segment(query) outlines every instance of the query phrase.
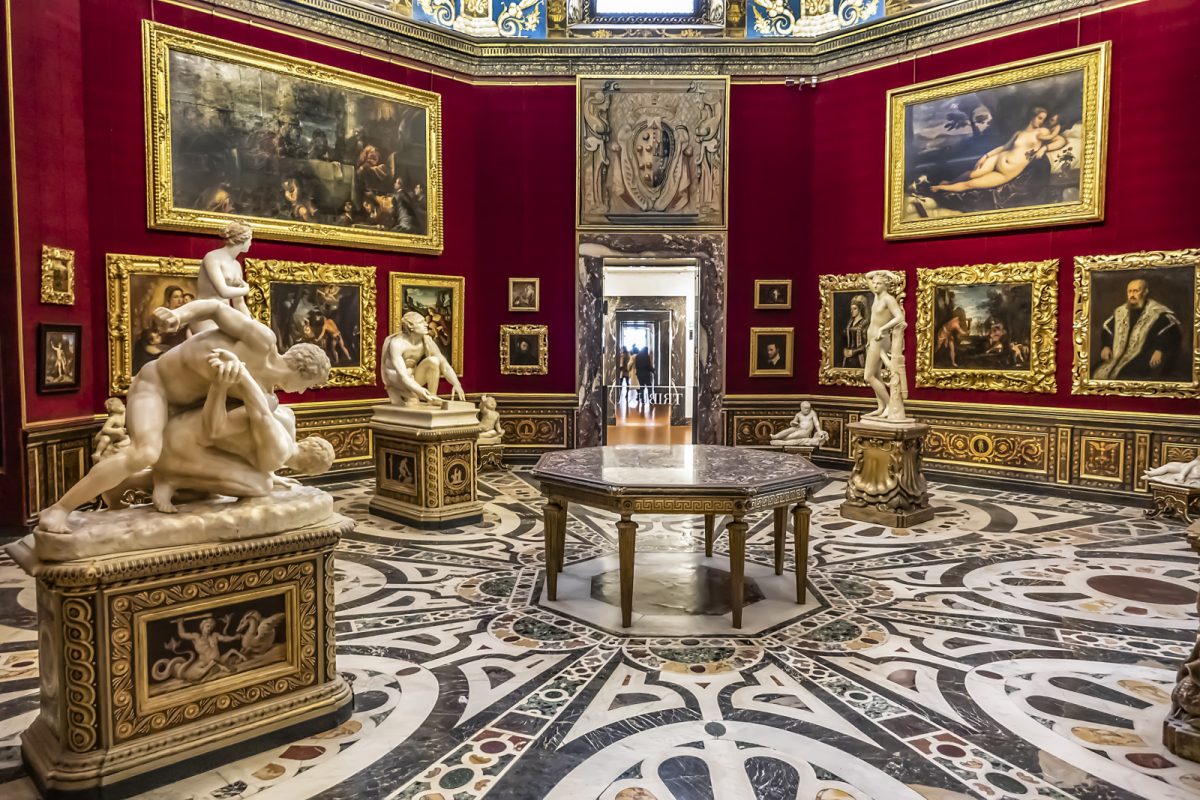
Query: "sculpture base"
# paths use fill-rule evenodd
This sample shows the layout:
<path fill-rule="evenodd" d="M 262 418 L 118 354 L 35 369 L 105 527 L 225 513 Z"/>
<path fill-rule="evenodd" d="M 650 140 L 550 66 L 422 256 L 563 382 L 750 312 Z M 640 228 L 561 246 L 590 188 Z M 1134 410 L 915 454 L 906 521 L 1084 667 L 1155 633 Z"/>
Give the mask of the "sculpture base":
<path fill-rule="evenodd" d="M 1192 524 L 1194 512 L 1200 518 L 1200 486 L 1153 479 L 1147 482 L 1154 505 L 1144 513 L 1149 518 L 1165 517 L 1170 518 L 1178 517 L 1186 524 Z"/>
<path fill-rule="evenodd" d="M 934 511 L 930 506 L 921 461 L 921 442 L 929 428 L 925 424 L 910 420 L 899 423 L 866 420 L 849 424 L 850 448 L 853 460 L 852 473 L 847 481 L 846 498 L 840 509 L 843 518 L 900 528 L 908 527 L 933 519 Z"/>
<path fill-rule="evenodd" d="M 799 455 L 810 460 L 817 447 L 813 446 L 791 445 L 773 445 L 773 448 L 778 450 L 783 453 Z"/>
<path fill-rule="evenodd" d="M 477 495 L 477 439 L 481 428 L 475 415 L 475 407 L 468 403 L 451 403 L 447 409 L 422 408 L 416 409 L 389 405 L 376 407 L 371 426 L 375 443 L 376 491 L 369 504 L 371 513 L 418 528 L 441 529 L 473 524 L 482 520 L 482 504 Z"/>
<path fill-rule="evenodd" d="M 37 583 L 41 712 L 22 737 L 22 757 L 36 784 L 47 797 L 124 797 L 210 768 L 219 754 L 236 744 L 237 756 L 337 725 L 349 717 L 354 699 L 350 688 L 336 671 L 334 629 L 334 547 L 353 523 L 332 514 L 319 524 L 249 540 L 165 548 L 55 563 L 39 559 L 30 536 L 8 547 L 9 554 Z"/>
<path fill-rule="evenodd" d="M 477 466 L 480 471 L 488 469 L 502 469 L 504 448 L 502 444 L 496 443 L 491 444 L 477 444 L 477 451 L 478 455 Z"/>
<path fill-rule="evenodd" d="M 1192 761 L 1200 762 L 1200 730 L 1183 717 L 1181 710 L 1175 708 L 1163 723 L 1163 744 L 1172 753 Z"/>

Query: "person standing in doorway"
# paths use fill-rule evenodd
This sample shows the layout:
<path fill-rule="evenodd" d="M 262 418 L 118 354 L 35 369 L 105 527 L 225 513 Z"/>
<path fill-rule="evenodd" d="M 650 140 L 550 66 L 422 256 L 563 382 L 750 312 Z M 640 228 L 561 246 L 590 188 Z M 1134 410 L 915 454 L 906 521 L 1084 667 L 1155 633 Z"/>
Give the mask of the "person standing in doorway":
<path fill-rule="evenodd" d="M 642 391 L 641 386 L 636 373 L 636 361 L 639 350 L 637 346 L 635 345 L 630 347 L 629 356 L 626 367 L 627 380 L 630 386 L 635 392 L 635 397 L 639 397 Z"/>
<path fill-rule="evenodd" d="M 621 346 L 619 352 L 616 365 L 616 372 L 615 381 L 618 388 L 617 400 L 620 402 L 627 399 L 629 390 L 629 371 L 628 367 L 630 360 L 630 355 L 627 347 Z"/>
<path fill-rule="evenodd" d="M 644 394 L 646 386 L 651 386 L 653 382 L 654 368 L 649 351 L 649 347 L 645 347 L 636 353 L 634 360 L 636 376 L 640 385 L 638 395 L 638 401 L 640 405 L 643 401 L 645 396 Z"/>

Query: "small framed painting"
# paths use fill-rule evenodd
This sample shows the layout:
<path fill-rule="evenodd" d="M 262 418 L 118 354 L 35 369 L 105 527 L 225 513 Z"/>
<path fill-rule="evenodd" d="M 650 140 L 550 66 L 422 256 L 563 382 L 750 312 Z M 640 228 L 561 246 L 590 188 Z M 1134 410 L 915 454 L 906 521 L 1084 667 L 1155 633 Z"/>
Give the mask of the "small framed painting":
<path fill-rule="evenodd" d="M 80 387 L 80 347 L 82 332 L 82 325 L 41 323 L 38 329 L 38 393 L 53 393 L 77 391 Z"/>
<path fill-rule="evenodd" d="M 43 245 L 42 249 L 40 271 L 40 298 L 42 303 L 74 306 L 75 296 L 74 288 L 75 254 L 74 250 Z"/>
<path fill-rule="evenodd" d="M 464 325 L 465 277 L 426 274 L 390 273 L 390 317 L 389 332 L 398 333 L 401 329 L 401 320 L 404 314 L 415 311 L 424 317 L 434 340 L 442 353 L 450 357 L 455 372 L 461 377 L 464 371 Z"/>
<path fill-rule="evenodd" d="M 548 373 L 548 328 L 544 325 L 501 325 L 500 348 L 501 374 L 512 375 L 543 375 Z"/>
<path fill-rule="evenodd" d="M 793 351 L 794 327 L 774 327 L 770 328 L 750 328 L 750 377 L 791 377 L 793 373 Z"/>
<path fill-rule="evenodd" d="M 792 308 L 792 282 L 789 278 L 784 280 L 755 280 L 755 299 L 754 308 L 766 310 L 788 310 Z"/>
<path fill-rule="evenodd" d="M 540 278 L 508 278 L 508 311 L 535 312 L 540 311 Z"/>

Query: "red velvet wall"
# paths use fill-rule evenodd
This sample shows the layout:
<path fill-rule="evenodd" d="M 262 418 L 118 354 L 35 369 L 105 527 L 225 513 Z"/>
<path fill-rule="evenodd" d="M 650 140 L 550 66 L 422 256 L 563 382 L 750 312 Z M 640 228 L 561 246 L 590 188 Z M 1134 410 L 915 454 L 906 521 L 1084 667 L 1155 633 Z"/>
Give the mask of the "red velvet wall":
<path fill-rule="evenodd" d="M 821 386 L 817 382 L 817 274 L 867 271 L 874 268 L 905 269 L 909 285 L 906 314 L 916 321 L 916 268 L 1056 258 L 1060 260 L 1057 394 L 1031 394 L 915 389 L 910 394 L 918 399 L 1186 413 L 1200 409 L 1198 401 L 1074 396 L 1070 394 L 1072 363 L 1073 257 L 1080 255 L 1200 247 L 1200 216 L 1195 199 L 1200 180 L 1200 161 L 1192 157 L 1200 113 L 1190 100 L 1200 82 L 1200 61 L 1194 50 L 1200 38 L 1200 18 L 1190 0 L 1157 0 L 1111 10 L 833 80 L 800 92 L 801 113 L 809 116 L 809 131 L 791 134 L 796 91 L 778 87 L 734 87 L 731 174 L 732 196 L 728 391 L 732 393 L 811 393 L 868 395 L 868 390 Z M 1105 222 L 1089 225 L 888 243 L 883 238 L 886 91 L 892 88 L 1106 40 L 1113 41 Z M 797 326 L 797 375 L 791 379 L 748 378 L 748 327 L 781 324 Z M 752 312 L 751 277 L 790 277 L 796 281 L 794 310 L 790 313 Z M 765 142 L 770 131 L 799 158 L 807 173 L 797 185 L 784 182 L 783 167 L 764 158 L 743 158 L 746 137 Z M 748 124 L 750 104 L 772 104 L 784 118 L 771 128 Z M 915 355 L 915 326 L 909 326 L 908 352 Z M 759 197 L 751 212 L 742 204 Z M 755 224 L 767 213 L 773 224 Z"/>

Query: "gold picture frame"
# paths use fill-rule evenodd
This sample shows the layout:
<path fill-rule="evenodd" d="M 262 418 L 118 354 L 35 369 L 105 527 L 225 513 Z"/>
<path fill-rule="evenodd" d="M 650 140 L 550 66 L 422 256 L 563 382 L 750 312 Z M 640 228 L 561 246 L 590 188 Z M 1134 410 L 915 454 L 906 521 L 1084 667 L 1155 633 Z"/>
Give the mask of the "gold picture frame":
<path fill-rule="evenodd" d="M 750 377 L 792 377 L 794 358 L 794 327 L 751 327 L 750 332 Z M 775 344 L 777 357 L 780 363 L 778 368 L 771 366 L 770 344 Z M 778 355 L 778 344 L 783 343 L 783 353 Z"/>
<path fill-rule="evenodd" d="M 390 273 L 389 284 L 389 333 L 400 332 L 400 321 L 405 311 L 414 310 L 422 313 L 430 327 L 432 336 L 444 353 L 448 348 L 452 367 L 459 376 L 463 376 L 465 285 L 465 277 L 412 273 Z M 450 294 L 450 321 L 445 321 L 445 292 Z"/>
<path fill-rule="evenodd" d="M 42 245 L 40 268 L 40 299 L 41 303 L 72 306 L 75 302 L 75 250 Z"/>
<path fill-rule="evenodd" d="M 1074 299 L 1073 340 L 1075 345 L 1072 394 L 1194 398 L 1200 395 L 1200 248 L 1173 251 L 1147 251 L 1115 255 L 1077 257 L 1074 261 Z M 1103 362 L 1103 342 L 1105 322 L 1116 318 L 1123 304 L 1127 303 L 1130 284 L 1139 278 L 1143 281 L 1149 301 L 1163 306 L 1178 325 L 1179 349 L 1173 364 L 1160 365 L 1162 370 L 1175 370 L 1177 380 L 1135 379 L 1121 376 L 1139 368 L 1137 356 L 1145 346 L 1145 342 L 1128 361 L 1110 350 L 1115 378 L 1094 375 Z M 1125 336 L 1138 337 L 1136 324 Z M 1097 310 L 1103 316 L 1093 313 L 1093 305 L 1102 304 Z M 1120 323 L 1113 322 L 1114 339 Z M 1156 317 L 1163 317 L 1162 312 L 1156 308 Z"/>
<path fill-rule="evenodd" d="M 916 386 L 923 387 L 1040 393 L 1055 393 L 1058 259 L 1032 262 L 996 263 L 917 270 L 917 347 Z M 967 317 L 962 305 L 951 308 L 951 320 L 943 320 L 944 306 L 957 300 L 952 287 L 960 289 L 959 301 L 995 315 L 978 320 L 991 328 L 967 343 L 977 342 L 978 347 L 968 348 L 961 343 L 957 333 L 947 333 L 944 347 L 938 347 L 942 324 L 954 326 Z M 948 367 L 937 359 L 944 350 L 950 359 L 981 365 Z M 1027 307 L 1024 286 L 1030 287 Z"/>
<path fill-rule="evenodd" d="M 818 381 L 822 385 L 866 386 L 863 366 L 846 365 L 848 359 L 865 360 L 865 344 L 861 356 L 838 356 L 837 351 L 845 349 L 846 328 L 852 317 L 851 307 L 861 294 L 864 304 L 862 311 L 864 322 L 868 321 L 873 296 L 866 273 L 828 274 L 819 276 L 820 313 L 818 319 L 818 344 L 821 352 Z M 902 271 L 889 271 L 892 294 L 903 308 L 907 284 L 906 274 Z M 865 338 L 865 323 L 862 334 Z"/>
<path fill-rule="evenodd" d="M 793 283 L 791 279 L 757 279 L 754 283 L 754 308 L 761 310 L 788 310 L 792 309 L 793 289 Z M 777 302 L 773 301 L 773 296 L 771 292 L 773 287 L 783 287 L 783 299 Z"/>
<path fill-rule="evenodd" d="M 252 224 L 256 238 L 437 254 L 443 251 L 441 132 L 441 98 L 438 94 L 144 20 L 142 25 L 149 228 L 215 233 L 233 218 Z M 264 187 L 212 185 L 211 176 L 187 176 L 173 160 L 172 58 L 191 58 L 194 83 L 204 81 L 198 65 L 209 61 L 233 66 L 240 72 L 257 71 L 273 77 L 272 84 L 292 81 L 345 92 L 345 103 L 364 99 L 410 113 L 423 121 L 424 161 L 419 170 L 414 159 L 402 174 L 404 142 L 365 141 L 360 160 L 366 153 L 379 186 L 369 193 L 347 188 L 343 173 L 355 171 L 355 163 L 335 160 L 338 144 L 320 126 L 309 124 L 311 137 L 320 129 L 327 152 L 316 141 L 297 147 L 297 156 L 273 152 L 260 157 L 298 171 L 279 186 L 279 198 L 293 202 L 291 217 L 265 215 L 267 207 L 247 209 Z M 400 229 L 399 210 L 382 213 L 383 205 L 394 208 L 393 190 L 404 189 L 405 210 L 414 209 L 406 224 L 419 228 L 413 232 Z M 203 112 L 181 117 L 179 124 L 203 124 Z M 176 178 L 181 177 L 180 195 L 191 193 L 195 200 L 176 198 Z M 412 184 L 396 188 L 395 179 L 407 180 Z M 368 197 L 374 204 L 374 214 L 366 212 Z M 225 80 L 224 90 L 231 93 L 237 88 Z M 326 164 L 338 166 L 336 170 L 321 171 Z M 303 132 L 303 120 L 296 120 L 297 130 Z M 417 183 L 426 191 L 417 195 Z M 240 195 L 243 208 L 234 205 Z"/>
<path fill-rule="evenodd" d="M 508 312 L 536 312 L 540 310 L 540 278 L 521 278 L 509 277 L 508 282 Z M 532 301 L 525 297 L 517 297 L 513 290 L 521 284 L 532 284 L 533 288 Z"/>
<path fill-rule="evenodd" d="M 887 239 L 925 237 L 1101 221 L 1104 217 L 1104 180 L 1107 136 L 1111 42 L 1105 42 L 891 90 L 887 93 L 888 129 L 884 234 Z M 1002 145 L 971 161 L 984 145 L 955 149 L 951 137 L 985 135 L 989 126 L 1002 127 L 1000 137 L 990 137 L 986 143 L 1010 141 L 1013 151 L 1026 145 L 1016 137 L 1025 132 L 1036 138 L 1023 153 L 1035 152 L 1012 177 L 996 168 L 986 174 L 1008 179 L 993 186 L 970 187 L 982 189 L 1010 187 L 1003 207 L 982 210 L 971 207 L 973 197 L 961 194 L 968 188 L 937 189 L 933 186 L 957 186 L 971 180 L 991 181 L 986 175 L 967 175 L 986 168 L 985 158 L 1006 146 Z M 921 121 L 917 117 L 929 117 L 929 130 L 937 136 L 941 152 L 910 153 L 905 139 Z M 952 120 L 953 98 L 969 95 L 985 111 L 981 116 L 976 108 L 967 120 L 959 109 Z M 1049 178 L 1057 170 L 1062 190 L 1071 189 L 1069 201 L 1045 202 L 1045 193 L 1054 189 Z M 1061 98 L 1063 123 L 1057 108 L 1041 107 L 1048 96 Z M 1007 88 L 1002 110 L 998 98 L 988 98 L 989 91 Z M 909 155 L 926 159 L 909 170 Z M 1028 121 L 1012 115 L 1018 107 Z M 1016 182 L 1031 167 L 1027 181 Z M 1039 111 L 1043 122 L 1033 128 Z M 974 196 L 985 205 L 987 195 Z M 1000 119 L 998 108 L 1010 116 Z M 1023 195 L 1029 202 L 1017 204 Z"/>
<path fill-rule="evenodd" d="M 518 325 L 502 324 L 500 328 L 500 373 L 506 375 L 548 375 L 548 327 L 544 325 Z M 527 355 L 521 358 L 514 357 L 513 348 L 514 344 L 513 337 L 520 337 L 527 342 L 531 338 L 536 338 L 536 354 Z"/>
<path fill-rule="evenodd" d="M 156 357 L 170 347 L 157 332 L 150 315 L 157 306 L 171 304 L 161 293 L 174 297 L 182 290 L 185 295 L 179 300 L 186 301 L 186 294 L 195 294 L 200 261 L 193 259 L 116 254 L 107 254 L 106 259 L 106 276 L 109 372 L 109 393 L 115 395 L 125 394 L 134 375 L 146 361 Z M 186 338 L 186 330 L 172 336 Z"/>
<path fill-rule="evenodd" d="M 321 347 L 330 358 L 331 368 L 327 386 L 376 386 L 376 268 L 372 266 L 352 266 L 270 260 L 246 259 L 246 279 L 250 289 L 247 302 L 252 315 L 272 329 L 282 352 L 295 343 L 308 342 Z M 296 321 L 295 315 L 302 307 L 311 309 L 305 316 L 316 316 L 322 321 L 322 330 L 314 331 L 308 320 Z M 289 307 L 291 324 L 276 318 L 282 307 Z M 357 342 L 345 328 L 350 322 L 357 330 Z M 343 359 L 358 364 L 340 364 Z M 328 290 L 339 288 L 336 294 Z"/>

